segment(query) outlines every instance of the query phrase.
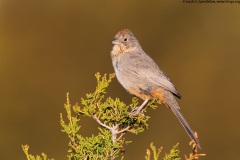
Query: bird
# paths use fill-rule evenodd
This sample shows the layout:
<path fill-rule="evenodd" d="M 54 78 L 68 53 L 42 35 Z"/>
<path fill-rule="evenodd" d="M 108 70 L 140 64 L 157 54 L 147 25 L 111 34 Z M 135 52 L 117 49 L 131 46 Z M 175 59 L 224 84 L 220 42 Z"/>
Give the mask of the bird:
<path fill-rule="evenodd" d="M 192 130 L 187 122 L 179 110 L 180 108 L 175 98 L 176 97 L 180 99 L 182 97 L 168 76 L 159 68 L 157 64 L 149 55 L 145 53 L 136 37 L 134 35 L 129 29 L 122 29 L 117 33 L 112 41 L 113 46 L 110 54 L 111 56 L 112 62 L 116 77 L 119 82 L 129 93 L 138 97 L 144 101 L 140 107 L 138 107 L 138 111 L 142 110 L 145 107 L 149 100 L 156 99 L 160 100 L 161 103 L 170 108 L 182 125 L 189 136 L 197 145 L 200 149 L 200 144 L 198 138 L 196 138 Z"/>

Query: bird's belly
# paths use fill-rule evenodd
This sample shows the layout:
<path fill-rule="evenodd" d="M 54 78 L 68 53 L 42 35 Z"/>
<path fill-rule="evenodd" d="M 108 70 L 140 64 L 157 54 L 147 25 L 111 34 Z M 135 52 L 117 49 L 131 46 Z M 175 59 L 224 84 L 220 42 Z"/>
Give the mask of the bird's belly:
<path fill-rule="evenodd" d="M 116 76 L 120 84 L 130 93 L 144 100 L 147 99 L 151 99 L 153 98 L 151 94 L 153 90 L 153 86 L 149 84 L 146 80 L 128 72 L 121 71 L 117 70 L 115 70 Z"/>

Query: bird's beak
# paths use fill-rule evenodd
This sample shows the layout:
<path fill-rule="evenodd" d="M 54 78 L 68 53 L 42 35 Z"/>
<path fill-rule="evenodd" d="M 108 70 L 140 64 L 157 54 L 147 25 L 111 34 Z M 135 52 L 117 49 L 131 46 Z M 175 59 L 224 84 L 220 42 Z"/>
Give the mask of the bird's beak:
<path fill-rule="evenodd" d="M 115 38 L 111 41 L 112 43 L 112 44 L 116 45 L 120 45 L 120 43 L 117 38 Z"/>

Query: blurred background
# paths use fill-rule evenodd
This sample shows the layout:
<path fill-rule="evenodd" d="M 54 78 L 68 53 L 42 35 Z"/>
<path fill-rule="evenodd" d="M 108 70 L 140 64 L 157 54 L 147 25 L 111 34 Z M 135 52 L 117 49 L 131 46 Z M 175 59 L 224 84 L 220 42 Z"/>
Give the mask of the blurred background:
<path fill-rule="evenodd" d="M 114 73 L 110 56 L 111 46 L 111 40 L 120 29 L 127 28 L 131 29 L 140 42 L 143 48 L 159 65 L 169 76 L 183 97 L 179 102 L 181 107 L 181 111 L 190 124 L 193 130 L 198 132 L 202 149 L 201 152 L 208 154 L 204 159 L 215 159 L 222 160 L 239 158 L 240 129 L 239 125 L 240 119 L 239 95 L 240 81 L 240 4 L 204 4 L 182 3 L 182 1 L 139 1 L 135 0 L 129 1 L 91 1 L 37 0 L 33 1 L 19 0 L 1 0 L 0 5 L 0 122 L 1 129 L 0 134 L 0 151 L 1 159 L 9 160 L 16 159 L 22 160 L 26 159 L 21 147 L 22 144 L 30 144 L 30 153 L 35 154 L 45 153 L 50 157 L 60 160 L 66 159 L 68 138 L 61 130 L 59 122 L 59 113 L 65 113 L 63 105 L 66 100 L 66 93 L 70 92 L 70 101 L 74 104 L 88 93 L 93 92 L 96 85 L 95 72 Z M 149 109 L 147 114 L 151 116 L 149 129 L 138 135 L 127 134 L 127 139 L 134 142 L 125 147 L 125 159 L 144 159 L 145 152 L 151 142 L 158 146 L 164 146 L 163 152 L 166 152 L 179 141 L 182 155 L 189 153 L 191 149 L 188 145 L 189 138 L 176 118 L 170 110 L 162 105 L 155 111 Z M 132 96 L 127 93 L 118 82 L 114 79 L 107 91 L 111 97 L 119 97 L 128 104 L 131 100 Z M 82 118 L 80 122 L 82 126 L 80 133 L 85 136 L 90 136 L 97 133 L 97 122 L 87 118 Z"/>

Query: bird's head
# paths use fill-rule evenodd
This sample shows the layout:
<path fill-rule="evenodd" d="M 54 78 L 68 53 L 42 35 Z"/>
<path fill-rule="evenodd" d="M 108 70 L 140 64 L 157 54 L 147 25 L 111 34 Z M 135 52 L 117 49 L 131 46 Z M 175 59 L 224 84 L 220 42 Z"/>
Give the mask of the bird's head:
<path fill-rule="evenodd" d="M 112 43 L 117 50 L 118 47 L 120 51 L 123 52 L 128 52 L 133 50 L 137 48 L 135 47 L 139 47 L 141 48 L 138 41 L 132 32 L 128 29 L 124 29 L 122 30 L 117 33 L 112 41 Z"/>

